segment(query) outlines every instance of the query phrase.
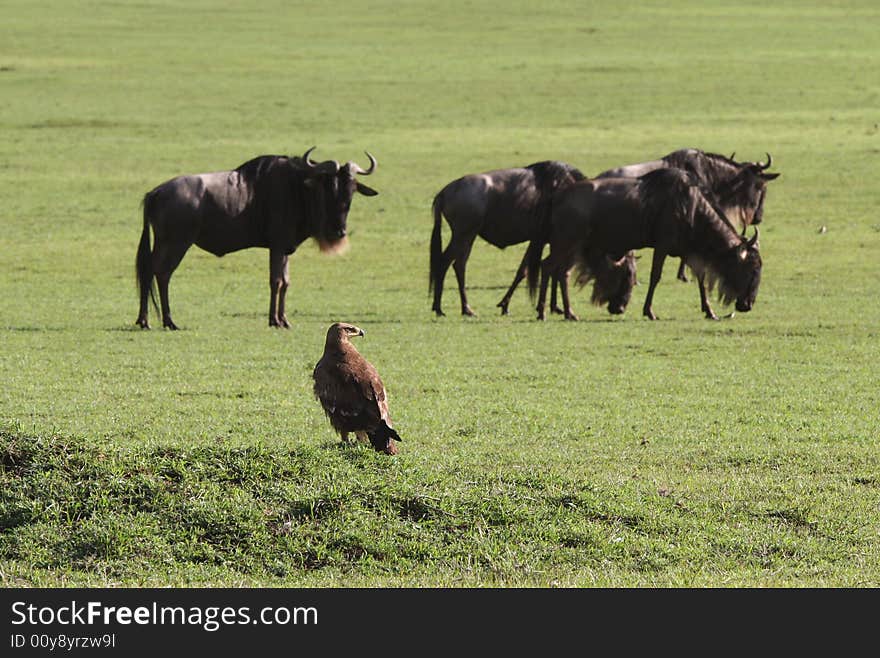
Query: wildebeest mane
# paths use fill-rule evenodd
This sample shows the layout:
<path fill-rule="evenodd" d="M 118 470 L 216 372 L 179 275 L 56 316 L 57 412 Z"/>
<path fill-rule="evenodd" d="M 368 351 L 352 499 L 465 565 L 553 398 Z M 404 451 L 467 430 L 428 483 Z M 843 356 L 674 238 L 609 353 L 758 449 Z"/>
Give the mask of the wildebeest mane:
<path fill-rule="evenodd" d="M 536 224 L 540 233 L 538 237 L 545 240 L 549 237 L 550 223 L 550 216 L 552 209 L 552 199 L 555 192 L 573 183 L 587 178 L 581 171 L 567 163 L 560 161 L 548 160 L 530 164 L 524 168 L 532 171 L 535 177 L 535 186 L 540 192 L 540 199 L 534 209 Z"/>
<path fill-rule="evenodd" d="M 286 163 L 291 160 L 285 156 L 267 155 L 261 155 L 247 161 L 236 167 L 234 171 L 238 173 L 243 183 L 250 185 L 255 185 L 273 168 L 281 163 Z"/>
<path fill-rule="evenodd" d="M 691 189 L 698 186 L 697 181 L 690 172 L 675 168 L 660 168 L 639 177 L 638 192 L 639 199 L 648 227 L 648 233 L 656 238 L 655 231 L 663 229 L 664 225 L 669 225 L 662 220 L 671 217 L 689 217 L 689 211 L 691 204 Z"/>
<path fill-rule="evenodd" d="M 730 198 L 735 196 L 746 182 L 745 170 L 742 164 L 725 155 L 694 149 L 683 149 L 669 154 L 662 159 L 667 166 L 685 170 L 695 178 L 695 182 L 700 188 L 703 194 L 709 198 L 714 198 L 719 202 L 723 202 Z"/>
<path fill-rule="evenodd" d="M 524 168 L 533 172 L 535 179 L 535 186 L 540 192 L 540 199 L 533 209 L 537 234 L 533 236 L 528 247 L 527 254 L 536 249 L 540 250 L 549 239 L 551 228 L 551 218 L 553 197 L 556 192 L 565 188 L 573 183 L 586 179 L 585 175 L 577 168 L 565 162 L 553 160 L 534 162 Z M 536 276 L 529 273 L 530 293 L 533 297 L 537 281 Z"/>
<path fill-rule="evenodd" d="M 562 185 L 581 180 L 585 178 L 584 174 L 575 167 L 561 161 L 548 160 L 533 163 L 525 167 L 533 172 L 535 176 L 537 186 L 543 191 L 550 189 L 554 189 Z"/>

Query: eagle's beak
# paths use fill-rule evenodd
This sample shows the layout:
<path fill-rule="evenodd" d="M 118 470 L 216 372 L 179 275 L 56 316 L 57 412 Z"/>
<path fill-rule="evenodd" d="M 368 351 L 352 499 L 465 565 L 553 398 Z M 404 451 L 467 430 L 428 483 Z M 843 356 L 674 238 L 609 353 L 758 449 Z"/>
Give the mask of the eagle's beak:
<path fill-rule="evenodd" d="M 363 329 L 359 329 L 359 336 L 365 336 L 365 331 Z"/>

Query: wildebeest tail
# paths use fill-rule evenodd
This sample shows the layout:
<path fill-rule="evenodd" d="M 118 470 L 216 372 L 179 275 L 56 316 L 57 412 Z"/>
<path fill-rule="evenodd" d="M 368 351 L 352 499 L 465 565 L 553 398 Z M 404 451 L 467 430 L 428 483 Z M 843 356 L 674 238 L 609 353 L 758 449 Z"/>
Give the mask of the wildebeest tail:
<path fill-rule="evenodd" d="M 150 241 L 150 216 L 152 209 L 152 196 L 148 193 L 142 201 L 143 211 L 143 227 L 136 258 L 136 277 L 141 299 L 145 299 L 149 296 L 154 307 L 158 311 L 158 306 L 156 298 Z"/>
<path fill-rule="evenodd" d="M 530 240 L 525 257 L 527 271 L 526 271 L 529 295 L 533 301 L 537 293 L 541 268 L 541 259 L 543 248 L 546 243 L 546 238 L 543 236 Z"/>
<path fill-rule="evenodd" d="M 440 271 L 440 264 L 442 257 L 442 239 L 441 235 L 443 204 L 443 192 L 441 191 L 435 197 L 432 204 L 432 209 L 434 220 L 430 246 L 429 287 L 429 293 L 434 290 Z"/>
<path fill-rule="evenodd" d="M 382 419 L 380 426 L 372 432 L 368 432 L 368 436 L 373 447 L 378 451 L 387 451 L 391 440 L 402 441 L 398 433 Z"/>

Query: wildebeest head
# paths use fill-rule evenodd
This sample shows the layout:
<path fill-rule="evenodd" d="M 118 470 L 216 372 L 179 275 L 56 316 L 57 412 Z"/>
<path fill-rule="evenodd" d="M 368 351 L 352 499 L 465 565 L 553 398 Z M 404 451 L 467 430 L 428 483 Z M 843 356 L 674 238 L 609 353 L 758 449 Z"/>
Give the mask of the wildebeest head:
<path fill-rule="evenodd" d="M 764 200 L 766 193 L 767 182 L 771 181 L 778 177 L 780 173 L 769 173 L 765 171 L 772 165 L 772 158 L 768 152 L 766 163 L 756 162 L 750 162 L 738 163 L 739 171 L 730 183 L 727 191 L 720 200 L 728 215 L 735 215 L 743 227 L 752 224 L 758 224 L 762 221 Z"/>
<path fill-rule="evenodd" d="M 744 312 L 750 311 L 756 299 L 761 276 L 762 261 L 758 248 L 758 230 L 755 226 L 755 233 L 753 237 L 747 240 L 743 238 L 741 243 L 731 248 L 722 265 L 724 271 L 723 276 L 719 277 L 719 291 L 722 302 L 728 304 L 735 300 L 735 307 L 737 311 Z"/>
<path fill-rule="evenodd" d="M 605 172 L 599 177 L 614 174 L 628 176 L 639 176 L 662 165 L 683 169 L 695 176 L 704 193 L 724 210 L 725 215 L 742 229 L 751 224 L 759 224 L 762 219 L 764 198 L 766 193 L 766 184 L 778 177 L 779 173 L 767 173 L 772 161 L 768 152 L 766 163 L 756 162 L 739 162 L 734 159 L 735 153 L 729 156 L 688 148 L 669 153 L 660 160 L 632 165 Z"/>
<path fill-rule="evenodd" d="M 622 314 L 630 301 L 632 290 L 636 282 L 635 254 L 631 251 L 618 258 L 590 249 L 578 266 L 577 283 L 582 286 L 593 280 L 592 304 L 601 305 L 607 303 L 607 311 L 612 314 Z"/>
<path fill-rule="evenodd" d="M 315 237 L 322 251 L 342 251 L 347 245 L 347 218 L 353 197 L 356 192 L 368 196 L 376 196 L 378 192 L 357 180 L 356 175 L 369 175 L 373 173 L 377 164 L 375 159 L 369 152 L 365 152 L 370 162 L 369 168 L 365 170 L 352 160 L 340 165 L 335 159 L 317 163 L 311 160 L 310 155 L 316 146 L 307 150 L 299 161 L 299 166 L 304 170 L 306 177 L 305 184 L 313 190 L 315 195 L 314 206 L 317 216 L 314 227 Z"/>

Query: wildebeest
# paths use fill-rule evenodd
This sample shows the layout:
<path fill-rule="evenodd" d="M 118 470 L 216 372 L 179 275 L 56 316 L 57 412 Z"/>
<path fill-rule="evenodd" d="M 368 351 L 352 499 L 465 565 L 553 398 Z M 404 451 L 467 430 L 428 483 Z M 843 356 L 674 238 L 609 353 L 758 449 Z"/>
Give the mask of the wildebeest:
<path fill-rule="evenodd" d="M 501 169 L 466 175 L 447 184 L 436 194 L 432 205 L 434 221 L 430 247 L 430 271 L 429 292 L 433 289 L 433 311 L 439 316 L 444 315 L 441 304 L 445 276 L 451 264 L 457 278 L 462 314 L 469 316 L 475 315 L 467 300 L 465 277 L 466 264 L 476 237 L 480 237 L 495 246 L 501 248 L 539 238 L 546 227 L 553 193 L 585 177 L 578 169 L 561 161 L 543 161 L 519 168 Z M 441 227 L 444 215 L 451 230 L 451 238 L 446 248 L 442 250 Z M 525 268 L 525 257 L 516 275 L 521 279 Z M 505 313 L 507 304 L 503 299 L 499 305 Z M 517 279 L 511 288 L 516 288 Z"/>
<path fill-rule="evenodd" d="M 703 189 L 704 193 L 740 231 L 744 232 L 748 225 L 761 223 L 763 215 L 763 204 L 766 192 L 766 183 L 777 178 L 780 174 L 765 172 L 773 164 L 769 152 L 766 163 L 756 162 L 737 162 L 733 158 L 692 148 L 685 148 L 674 151 L 659 159 L 610 169 L 599 174 L 594 178 L 638 177 L 657 169 L 667 167 L 683 169 L 689 173 Z M 687 281 L 684 259 L 681 260 L 676 278 Z"/>
<path fill-rule="evenodd" d="M 550 254 L 541 262 L 539 250 L 529 249 L 529 290 L 534 294 L 540 266 L 540 293 L 537 307 L 539 319 L 543 319 L 547 285 L 550 277 L 559 278 L 564 305 L 568 306 L 567 274 L 573 265 L 579 269 L 579 280 L 591 276 L 592 264 L 599 255 L 617 259 L 636 249 L 651 246 L 654 250 L 649 288 L 642 313 L 651 320 L 656 319 L 652 306 L 653 295 L 662 273 L 663 262 L 668 255 L 682 257 L 701 281 L 706 280 L 710 291 L 717 282 L 722 303 L 728 304 L 735 299 L 737 311 L 748 312 L 755 302 L 763 264 L 757 248 L 757 225 L 754 237 L 748 240 L 734 228 L 721 211 L 703 193 L 690 174 L 680 169 L 660 168 L 637 178 L 615 178 L 589 179 L 574 184 L 556 196 L 551 217 Z M 706 288 L 700 286 L 701 302 L 714 317 L 708 302 Z"/>
<path fill-rule="evenodd" d="M 664 167 L 681 169 L 689 173 L 702 188 L 704 194 L 743 234 L 749 224 L 758 224 L 762 221 L 767 182 L 779 177 L 779 173 L 766 173 L 773 162 L 768 152 L 766 162 L 738 162 L 730 157 L 693 148 L 685 148 L 674 151 L 659 159 L 610 169 L 600 173 L 594 178 L 636 178 L 651 171 Z M 523 277 L 529 257 L 528 252 L 512 285 L 499 306 L 505 309 L 516 287 Z M 570 306 L 565 304 L 563 310 L 556 307 L 556 279 L 553 279 L 552 311 L 564 313 L 566 319 L 577 319 Z M 677 275 L 680 280 L 687 281 L 685 263 L 682 259 Z M 533 242 L 528 249 L 541 251 L 545 244 Z M 710 307 L 706 304 L 703 309 L 707 317 L 714 317 Z M 701 288 L 701 295 L 705 297 L 705 283 L 698 278 L 698 284 Z"/>
<path fill-rule="evenodd" d="M 233 170 L 180 176 L 168 180 L 147 193 L 143 199 L 143 228 L 136 258 L 136 270 L 140 296 L 140 309 L 136 325 L 148 329 L 148 299 L 156 306 L 154 276 L 158 286 L 164 328 L 178 329 L 171 317 L 168 294 L 169 279 L 190 246 L 194 244 L 217 256 L 252 247 L 268 248 L 270 252 L 270 291 L 269 326 L 290 327 L 285 314 L 285 297 L 289 283 L 288 258 L 304 240 L 313 236 L 323 252 L 338 252 L 347 245 L 347 219 L 354 192 L 373 197 L 377 192 L 359 181 L 355 176 L 372 174 L 376 167 L 376 159 L 366 151 L 371 166 L 365 170 L 351 160 L 341 166 L 335 159 L 314 163 L 310 158 L 313 146 L 301 158 L 267 154 L 250 160 Z M 153 230 L 154 244 L 150 249 L 150 226 Z"/>

